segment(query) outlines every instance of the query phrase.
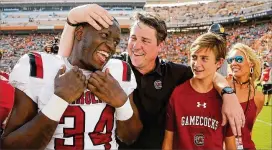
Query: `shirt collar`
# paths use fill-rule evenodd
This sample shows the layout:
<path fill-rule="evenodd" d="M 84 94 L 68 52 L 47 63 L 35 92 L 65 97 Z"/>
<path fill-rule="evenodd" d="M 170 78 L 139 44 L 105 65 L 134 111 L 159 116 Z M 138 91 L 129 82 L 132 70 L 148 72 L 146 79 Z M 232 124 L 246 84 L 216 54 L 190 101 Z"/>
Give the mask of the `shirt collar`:
<path fill-rule="evenodd" d="M 66 71 L 66 72 L 71 69 L 73 68 L 73 65 L 69 63 L 71 62 L 69 62 L 67 57 L 61 57 L 64 62 L 65 65 L 67 70 Z M 92 71 L 87 70 L 79 68 L 83 73 L 85 76 L 89 76 L 92 72 Z"/>

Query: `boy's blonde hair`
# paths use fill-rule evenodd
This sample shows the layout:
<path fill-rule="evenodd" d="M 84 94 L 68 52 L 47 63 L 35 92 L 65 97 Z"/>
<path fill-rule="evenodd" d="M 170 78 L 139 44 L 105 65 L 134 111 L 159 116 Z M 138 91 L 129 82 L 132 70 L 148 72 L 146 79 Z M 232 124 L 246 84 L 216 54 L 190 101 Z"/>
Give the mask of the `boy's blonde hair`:
<path fill-rule="evenodd" d="M 215 55 L 216 61 L 220 60 L 220 58 L 221 58 L 225 59 L 227 51 L 226 42 L 226 40 L 222 37 L 216 34 L 209 32 L 198 37 L 192 44 L 190 48 L 190 53 L 195 52 L 201 49 L 206 48 L 212 50 L 212 51 Z"/>

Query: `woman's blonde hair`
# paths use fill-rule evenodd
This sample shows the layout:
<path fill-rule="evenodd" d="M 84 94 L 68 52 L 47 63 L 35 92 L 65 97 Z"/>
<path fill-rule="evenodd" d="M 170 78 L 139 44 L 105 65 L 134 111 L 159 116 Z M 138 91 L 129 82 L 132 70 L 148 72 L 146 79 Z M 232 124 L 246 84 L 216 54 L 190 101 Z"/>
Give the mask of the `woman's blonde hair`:
<path fill-rule="evenodd" d="M 229 53 L 234 50 L 242 51 L 241 52 L 245 55 L 248 62 L 253 64 L 253 73 L 251 77 L 251 81 L 254 83 L 255 80 L 258 79 L 261 73 L 261 64 L 260 60 L 257 55 L 255 51 L 253 49 L 246 45 L 241 43 L 236 43 L 231 49 Z"/>

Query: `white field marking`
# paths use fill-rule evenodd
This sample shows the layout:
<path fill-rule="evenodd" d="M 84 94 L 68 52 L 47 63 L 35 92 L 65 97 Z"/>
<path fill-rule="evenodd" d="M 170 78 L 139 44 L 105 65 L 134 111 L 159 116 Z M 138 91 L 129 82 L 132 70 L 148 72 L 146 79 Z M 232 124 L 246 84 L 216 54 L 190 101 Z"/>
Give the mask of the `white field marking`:
<path fill-rule="evenodd" d="M 257 121 L 267 125 L 272 126 L 272 123 L 267 122 L 257 119 L 255 120 Z"/>

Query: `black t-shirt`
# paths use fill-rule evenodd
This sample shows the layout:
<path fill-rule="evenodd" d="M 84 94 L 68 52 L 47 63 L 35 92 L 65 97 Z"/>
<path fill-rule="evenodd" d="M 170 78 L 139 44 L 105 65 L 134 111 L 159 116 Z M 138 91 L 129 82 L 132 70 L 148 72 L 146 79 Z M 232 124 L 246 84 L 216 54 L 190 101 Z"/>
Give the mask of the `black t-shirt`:
<path fill-rule="evenodd" d="M 193 76 L 191 69 L 187 66 L 170 62 L 161 62 L 158 57 L 156 60 L 156 65 L 155 69 L 151 72 L 147 74 L 143 75 L 137 70 L 132 65 L 130 60 L 128 60 L 135 75 L 137 83 L 137 89 L 133 93 L 133 98 L 136 105 L 140 114 L 140 118 L 143 124 L 143 129 L 138 138 L 132 145 L 128 146 L 124 144 L 119 142 L 120 144 L 119 149 L 161 149 L 164 136 L 165 128 L 165 121 L 166 107 L 172 92 L 176 86 L 184 82 L 189 79 Z"/>

